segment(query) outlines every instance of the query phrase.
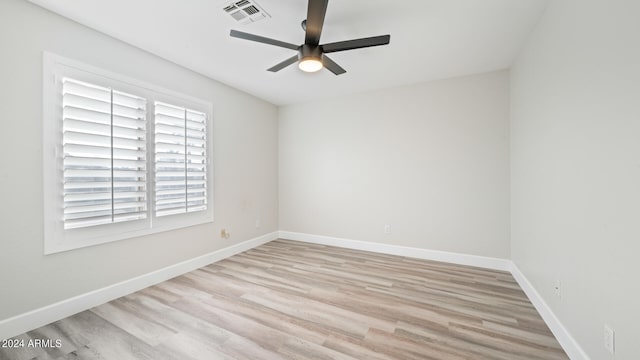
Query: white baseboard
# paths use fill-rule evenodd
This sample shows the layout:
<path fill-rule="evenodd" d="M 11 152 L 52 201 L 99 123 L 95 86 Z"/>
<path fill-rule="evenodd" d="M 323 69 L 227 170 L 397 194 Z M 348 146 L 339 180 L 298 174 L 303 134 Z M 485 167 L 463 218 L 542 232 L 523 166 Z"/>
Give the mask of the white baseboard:
<path fill-rule="evenodd" d="M 425 249 L 378 243 L 340 238 L 287 231 L 279 231 L 279 237 L 283 239 L 293 240 L 324 245 L 327 245 L 394 255 L 451 263 L 455 264 L 473 266 L 504 271 L 510 271 L 511 267 L 511 261 L 507 259 L 480 256 Z"/>
<path fill-rule="evenodd" d="M 272 232 L 201 256 L 188 260 L 112 285 L 74 297 L 0 321 L 0 339 L 6 339 L 45 325 L 123 296 L 140 290 L 202 267 L 258 246 L 278 238 L 278 232 Z"/>
<path fill-rule="evenodd" d="M 571 360 L 590 360 L 590 358 L 560 321 L 542 297 L 516 265 L 511 261 L 511 273 L 543 319 L 556 338 Z"/>

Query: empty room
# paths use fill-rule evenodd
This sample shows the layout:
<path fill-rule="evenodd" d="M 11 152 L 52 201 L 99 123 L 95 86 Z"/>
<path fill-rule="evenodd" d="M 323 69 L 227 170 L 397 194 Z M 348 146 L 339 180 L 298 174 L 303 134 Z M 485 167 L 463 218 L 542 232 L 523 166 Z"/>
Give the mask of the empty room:
<path fill-rule="evenodd" d="M 364 359 L 369 360 L 637 360 L 640 356 L 640 148 L 640 0 L 193 0 L 0 0 L 0 351 L 0 360 Z"/>

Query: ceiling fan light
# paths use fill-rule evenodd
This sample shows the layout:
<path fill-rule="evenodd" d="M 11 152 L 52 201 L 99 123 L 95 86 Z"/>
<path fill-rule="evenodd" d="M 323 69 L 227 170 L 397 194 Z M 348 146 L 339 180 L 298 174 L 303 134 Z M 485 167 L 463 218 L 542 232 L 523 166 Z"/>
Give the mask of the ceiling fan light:
<path fill-rule="evenodd" d="M 304 58 L 300 60 L 298 65 L 300 69 L 301 70 L 305 72 L 316 72 L 322 69 L 323 67 L 322 61 L 316 58 Z"/>

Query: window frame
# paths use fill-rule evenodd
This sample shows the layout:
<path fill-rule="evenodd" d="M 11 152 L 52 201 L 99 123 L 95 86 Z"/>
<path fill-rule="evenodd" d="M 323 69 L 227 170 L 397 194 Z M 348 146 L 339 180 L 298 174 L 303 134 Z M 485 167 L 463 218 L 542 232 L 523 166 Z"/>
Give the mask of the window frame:
<path fill-rule="evenodd" d="M 123 75 L 44 51 L 43 56 L 43 200 L 44 226 L 44 251 L 45 255 L 111 242 L 213 222 L 214 218 L 214 211 L 213 126 L 213 106 L 211 102 L 173 91 Z M 147 173 L 146 186 L 147 215 L 144 219 L 65 230 L 62 218 L 62 150 L 62 81 L 64 77 L 111 88 L 145 98 L 147 102 L 146 113 L 146 169 Z M 154 141 L 155 129 L 154 106 L 156 101 L 177 105 L 206 114 L 207 196 L 207 210 L 159 217 L 155 217 L 155 148 Z"/>

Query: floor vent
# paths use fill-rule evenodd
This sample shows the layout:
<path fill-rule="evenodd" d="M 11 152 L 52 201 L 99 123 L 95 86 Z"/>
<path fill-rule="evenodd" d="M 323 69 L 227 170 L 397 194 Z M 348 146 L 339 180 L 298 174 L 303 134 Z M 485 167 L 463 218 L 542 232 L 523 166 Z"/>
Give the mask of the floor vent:
<path fill-rule="evenodd" d="M 242 24 L 246 24 L 270 18 L 270 15 L 259 5 L 253 0 L 238 0 L 240 1 L 225 2 L 222 9 L 236 21 Z"/>

